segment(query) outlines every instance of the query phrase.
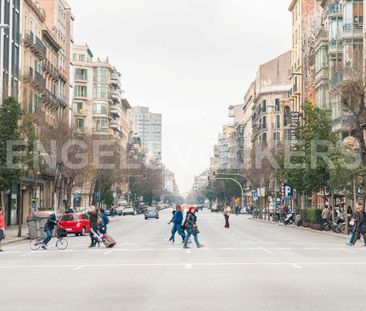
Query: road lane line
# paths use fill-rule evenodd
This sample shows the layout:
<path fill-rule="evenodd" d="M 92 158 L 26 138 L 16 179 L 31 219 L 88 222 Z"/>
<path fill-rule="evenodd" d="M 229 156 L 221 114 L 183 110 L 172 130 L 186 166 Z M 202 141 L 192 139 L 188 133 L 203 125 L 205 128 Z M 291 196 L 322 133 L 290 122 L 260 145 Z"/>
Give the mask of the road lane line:
<path fill-rule="evenodd" d="M 81 265 L 76 267 L 72 270 L 77 271 L 83 268 L 83 266 Z"/>
<path fill-rule="evenodd" d="M 295 268 L 294 263 L 288 262 L 245 262 L 247 263 L 239 262 L 224 262 L 220 263 L 204 262 L 198 262 L 196 263 L 191 263 L 192 267 L 196 266 L 209 267 L 222 266 L 226 267 L 235 266 L 279 266 L 290 266 Z M 81 266 L 83 269 L 88 268 L 107 268 L 130 267 L 185 267 L 185 264 L 179 263 L 123 263 L 121 264 L 97 264 L 83 265 Z M 78 269 L 81 265 L 25 265 L 23 266 L 0 266 L 0 270 L 32 269 L 53 269 L 57 268 L 62 269 Z M 326 266 L 324 267 L 333 266 L 366 266 L 366 262 L 332 262 L 334 263 L 326 262 L 306 262 L 302 263 L 296 263 L 296 268 L 306 266 Z"/>
<path fill-rule="evenodd" d="M 301 269 L 303 268 L 299 265 L 295 263 L 290 264 L 293 266 L 291 267 L 294 267 L 296 269 Z"/>
<path fill-rule="evenodd" d="M 104 255 L 107 255 L 113 252 L 113 250 L 109 250 L 105 252 L 104 251 Z"/>
<path fill-rule="evenodd" d="M 185 269 L 192 269 L 193 267 L 193 265 L 191 264 L 186 264 L 185 267 Z"/>
<path fill-rule="evenodd" d="M 37 252 L 38 251 L 31 251 L 33 252 L 28 252 L 24 254 L 20 255 L 20 257 L 24 257 L 31 256 Z"/>
<path fill-rule="evenodd" d="M 260 249 L 269 254 L 273 254 L 273 252 L 267 249 L 268 248 L 260 247 Z"/>
<path fill-rule="evenodd" d="M 349 250 L 351 249 L 341 248 L 333 248 L 333 250 L 338 250 L 343 251 L 347 253 L 357 254 L 357 251 Z"/>

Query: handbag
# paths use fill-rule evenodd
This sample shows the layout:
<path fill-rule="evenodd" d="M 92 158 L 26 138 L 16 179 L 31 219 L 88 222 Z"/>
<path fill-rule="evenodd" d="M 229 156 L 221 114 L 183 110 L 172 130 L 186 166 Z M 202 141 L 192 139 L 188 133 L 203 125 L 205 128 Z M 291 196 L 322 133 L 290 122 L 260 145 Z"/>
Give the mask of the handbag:
<path fill-rule="evenodd" d="M 197 226 L 195 226 L 194 228 L 193 226 L 193 231 L 195 234 L 199 234 L 200 232 Z"/>

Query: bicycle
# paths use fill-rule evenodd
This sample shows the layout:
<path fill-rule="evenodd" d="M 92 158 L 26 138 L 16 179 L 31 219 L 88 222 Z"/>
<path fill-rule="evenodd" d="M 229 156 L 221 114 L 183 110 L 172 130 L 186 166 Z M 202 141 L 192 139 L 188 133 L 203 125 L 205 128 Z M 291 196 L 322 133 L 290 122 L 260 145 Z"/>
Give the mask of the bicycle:
<path fill-rule="evenodd" d="M 58 228 L 57 233 L 57 237 L 55 247 L 59 249 L 60 250 L 64 250 L 67 248 L 68 244 L 68 242 L 66 238 L 67 234 L 64 229 L 62 229 Z M 44 246 L 44 239 L 42 238 L 38 238 L 33 240 L 32 239 L 29 243 L 29 246 L 31 250 L 36 251 L 40 249 L 43 244 Z"/>

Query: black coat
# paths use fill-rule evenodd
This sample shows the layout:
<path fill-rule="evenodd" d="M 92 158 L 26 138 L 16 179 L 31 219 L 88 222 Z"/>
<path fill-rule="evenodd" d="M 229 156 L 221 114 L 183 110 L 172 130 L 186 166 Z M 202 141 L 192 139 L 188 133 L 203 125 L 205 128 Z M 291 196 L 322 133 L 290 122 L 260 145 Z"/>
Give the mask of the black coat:
<path fill-rule="evenodd" d="M 98 228 L 98 213 L 94 212 L 89 212 L 90 225 L 91 229 L 95 232 L 97 232 Z"/>
<path fill-rule="evenodd" d="M 366 233 L 366 216 L 365 212 L 360 212 L 358 215 L 358 220 L 357 218 L 358 226 L 358 231 L 361 233 Z"/>
<path fill-rule="evenodd" d="M 51 214 L 48 219 L 46 224 L 44 230 L 48 230 L 53 231 L 55 226 L 57 223 L 56 215 L 55 214 Z"/>

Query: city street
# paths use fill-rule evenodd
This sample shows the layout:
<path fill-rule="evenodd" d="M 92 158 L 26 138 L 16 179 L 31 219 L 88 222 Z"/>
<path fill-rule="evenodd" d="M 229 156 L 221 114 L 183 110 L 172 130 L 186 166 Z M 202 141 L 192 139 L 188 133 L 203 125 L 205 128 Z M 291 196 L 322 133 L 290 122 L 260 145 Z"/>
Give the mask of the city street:
<path fill-rule="evenodd" d="M 134 311 L 157 310 L 162 311 L 195 309 L 200 310 L 313 310 L 349 310 L 363 307 L 365 299 L 366 248 L 359 243 L 355 248 L 346 247 L 344 239 L 251 220 L 249 216 L 231 216 L 231 230 L 224 229 L 223 215 L 206 211 L 198 213 L 198 222 L 201 233 L 199 237 L 205 248 L 197 250 L 192 243 L 190 250 L 183 250 L 178 236 L 175 246 L 168 243 L 170 228 L 167 224 L 171 210 L 161 212 L 160 220 L 144 220 L 143 216 L 126 216 L 113 219 L 110 225 L 110 233 L 119 243 L 114 249 L 88 249 L 89 237 L 76 238 L 72 236 L 68 237 L 69 247 L 64 251 L 55 250 L 53 240 L 48 251 L 31 252 L 26 242 L 8 245 L 5 253 L 0 254 L 0 279 L 7 285 L 0 292 L 1 310 L 11 311 L 26 310 L 46 311 L 81 310 L 129 310 Z"/>

